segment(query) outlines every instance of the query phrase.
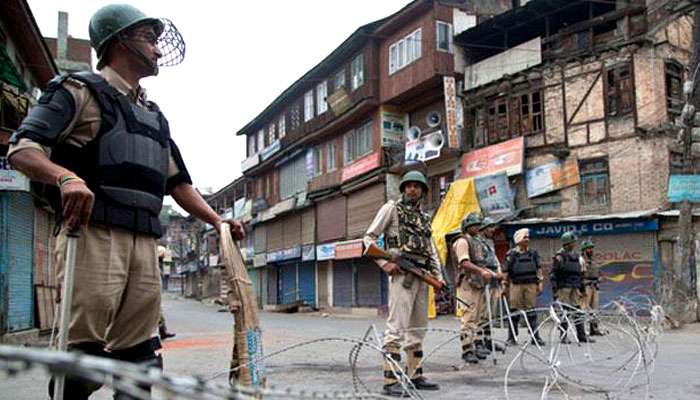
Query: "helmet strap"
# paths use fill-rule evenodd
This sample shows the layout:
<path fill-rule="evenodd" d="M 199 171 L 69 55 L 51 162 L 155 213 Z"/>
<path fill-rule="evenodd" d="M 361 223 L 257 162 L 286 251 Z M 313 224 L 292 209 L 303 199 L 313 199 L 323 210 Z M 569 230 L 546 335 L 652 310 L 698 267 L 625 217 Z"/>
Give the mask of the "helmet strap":
<path fill-rule="evenodd" d="M 157 64 L 152 62 L 147 56 L 134 46 L 130 39 L 124 39 L 121 35 L 119 38 L 120 43 L 124 45 L 130 52 L 136 56 L 146 65 L 150 67 L 152 75 L 157 76 L 159 72 L 159 68 Z"/>

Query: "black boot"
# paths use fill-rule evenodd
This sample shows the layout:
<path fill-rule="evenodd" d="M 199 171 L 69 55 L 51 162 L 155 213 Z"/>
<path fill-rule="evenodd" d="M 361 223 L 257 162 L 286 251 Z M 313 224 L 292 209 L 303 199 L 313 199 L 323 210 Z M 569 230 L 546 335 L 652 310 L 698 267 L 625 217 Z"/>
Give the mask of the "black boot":
<path fill-rule="evenodd" d="M 420 376 L 411 380 L 416 389 L 421 390 L 432 391 L 436 391 L 440 389 L 439 385 L 435 383 L 430 381 L 426 378 L 424 376 Z"/>
<path fill-rule="evenodd" d="M 477 357 L 481 360 L 483 360 L 487 358 L 490 354 L 490 350 L 486 348 L 485 347 L 483 341 L 479 340 L 475 342 L 475 351 L 474 351 Z"/>
<path fill-rule="evenodd" d="M 512 329 L 508 326 L 508 335 L 507 344 L 509 345 L 516 346 L 518 345 L 517 338 L 519 331 L 518 324 L 519 326 L 520 317 L 519 315 L 515 315 L 511 317 L 512 325 Z"/>
<path fill-rule="evenodd" d="M 168 332 L 167 328 L 165 323 L 163 323 L 159 325 L 159 335 L 162 341 L 163 340 L 164 340 L 175 337 L 177 335 L 174 333 Z"/>
<path fill-rule="evenodd" d="M 539 335 L 537 313 L 531 312 L 527 314 L 528 319 L 528 323 L 533 331 L 534 333 L 532 340 L 532 343 L 544 347 L 545 343 Z"/>
<path fill-rule="evenodd" d="M 579 342 L 582 343 L 595 343 L 595 340 L 588 337 L 587 336 L 585 331 L 585 327 L 583 321 L 579 322 L 578 321 L 575 325 L 577 337 Z"/>
<path fill-rule="evenodd" d="M 494 343 L 492 339 L 489 338 L 484 341 L 485 347 L 489 350 L 496 350 L 494 351 L 505 353 L 506 349 L 506 348 L 498 343 Z"/>
<path fill-rule="evenodd" d="M 468 350 L 462 354 L 462 358 L 465 363 L 473 364 L 477 364 L 479 362 L 479 358 L 478 358 L 473 350 Z"/>
<path fill-rule="evenodd" d="M 598 322 L 591 322 L 590 325 L 590 336 L 603 336 L 606 334 L 605 333 L 598 329 Z"/>
<path fill-rule="evenodd" d="M 64 388 L 64 399 L 87 400 L 91 394 L 100 389 L 103 384 L 92 381 L 67 375 L 65 379 Z M 108 355 L 104 350 L 104 345 L 94 342 L 87 342 L 68 346 L 68 350 L 82 353 L 88 355 L 100 357 L 108 357 Z M 55 378 L 51 376 L 48 387 L 49 397 L 53 400 L 54 394 Z"/>
<path fill-rule="evenodd" d="M 145 368 L 154 368 L 163 369 L 163 360 L 161 355 L 154 353 L 161 348 L 160 340 L 156 337 L 154 337 L 129 348 L 112 351 L 113 358 L 123 361 L 137 364 Z M 135 398 L 123 392 L 116 390 L 114 396 L 114 400 L 135 400 Z M 138 387 L 142 390 L 150 393 L 151 388 L 150 385 L 141 384 Z"/>
<path fill-rule="evenodd" d="M 383 387 L 382 394 L 387 396 L 394 397 L 409 397 L 409 395 L 403 388 L 400 383 L 396 382 L 396 383 L 384 385 Z"/>

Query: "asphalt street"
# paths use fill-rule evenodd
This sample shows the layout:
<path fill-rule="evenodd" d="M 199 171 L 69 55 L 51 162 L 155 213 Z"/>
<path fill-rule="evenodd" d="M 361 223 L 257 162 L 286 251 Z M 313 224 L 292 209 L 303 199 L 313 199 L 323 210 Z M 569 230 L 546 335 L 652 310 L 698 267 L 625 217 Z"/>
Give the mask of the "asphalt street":
<path fill-rule="evenodd" d="M 297 344 L 314 341 L 311 345 L 297 347 L 267 359 L 266 366 L 269 383 L 276 388 L 324 393 L 353 390 L 353 374 L 348 360 L 353 340 L 361 339 L 373 324 L 381 333 L 385 322 L 379 318 L 343 315 L 262 313 L 265 354 L 271 354 Z M 165 342 L 164 356 L 166 372 L 179 375 L 193 375 L 225 383 L 232 342 L 232 319 L 229 313 L 219 311 L 220 307 L 167 295 L 163 302 L 170 330 L 177 332 L 177 337 Z M 435 351 L 423 366 L 427 376 L 442 385 L 440 392 L 423 392 L 425 399 L 505 399 L 504 381 L 509 364 L 518 351 L 510 347 L 504 356 L 500 354 L 495 366 L 491 359 L 476 366 L 464 366 L 460 359 L 459 346 L 452 331 L 459 327 L 456 318 L 441 318 L 431 322 L 431 328 L 447 330 L 427 333 L 425 354 Z M 624 387 L 634 362 L 620 368 L 621 361 L 633 353 L 634 345 L 623 337 L 617 340 L 604 339 L 591 346 L 568 346 L 561 358 L 564 365 L 562 371 L 577 380 L 585 381 L 582 386 L 572 384 L 561 378 L 561 389 L 553 388 L 548 398 L 592 399 L 605 398 L 605 393 L 596 392 L 596 379 L 605 387 Z M 638 383 L 649 377 L 651 381 L 650 399 L 700 399 L 700 383 L 697 378 L 700 355 L 700 325 L 696 324 L 662 334 L 654 371 L 647 375 L 640 372 L 632 378 Z M 534 357 L 526 355 L 513 363 L 514 367 L 508 376 L 508 394 L 510 399 L 535 399 L 540 397 L 549 374 Z M 39 369 L 10 378 L 4 375 L 0 379 L 0 399 L 46 399 L 46 374 Z M 366 348 L 358 356 L 356 374 L 373 392 L 380 392 L 382 382 L 379 354 Z M 644 386 L 630 385 L 619 398 L 645 398 Z M 111 399 L 111 391 L 103 389 L 94 395 L 93 399 Z M 541 353 L 533 352 L 545 357 L 549 355 L 548 345 Z M 497 337 L 503 338 L 506 331 L 498 329 Z"/>

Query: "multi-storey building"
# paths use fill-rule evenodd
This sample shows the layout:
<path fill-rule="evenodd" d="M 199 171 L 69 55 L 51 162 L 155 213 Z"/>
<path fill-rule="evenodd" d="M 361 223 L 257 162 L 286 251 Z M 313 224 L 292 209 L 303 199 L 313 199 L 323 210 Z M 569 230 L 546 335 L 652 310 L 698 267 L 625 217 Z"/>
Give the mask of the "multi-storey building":
<path fill-rule="evenodd" d="M 53 300 L 55 296 L 55 280 L 51 260 L 52 215 L 41 207 L 35 207 L 35 197 L 31 191 L 28 178 L 11 168 L 6 158 L 10 135 L 19 125 L 31 105 L 35 103 L 45 85 L 58 71 L 26 1 L 22 0 L 9 0 L 3 3 L 0 17 L 0 335 L 18 332 L 36 332 L 33 328 L 50 328 L 53 321 Z"/>

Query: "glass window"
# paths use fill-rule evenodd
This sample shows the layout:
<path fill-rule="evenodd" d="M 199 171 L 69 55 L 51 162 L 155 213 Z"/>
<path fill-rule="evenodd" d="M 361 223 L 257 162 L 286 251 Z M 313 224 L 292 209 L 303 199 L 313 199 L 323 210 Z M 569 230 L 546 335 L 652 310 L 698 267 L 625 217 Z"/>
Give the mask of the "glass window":
<path fill-rule="evenodd" d="M 326 101 L 327 93 L 327 82 L 323 81 L 322 83 L 318 84 L 316 89 L 317 111 L 318 115 L 322 114 L 327 111 L 328 106 Z"/>
<path fill-rule="evenodd" d="M 304 121 L 306 122 L 310 120 L 314 117 L 313 91 L 314 90 L 309 90 L 309 91 L 305 93 L 304 100 Z"/>

